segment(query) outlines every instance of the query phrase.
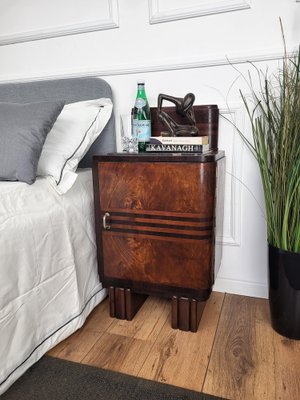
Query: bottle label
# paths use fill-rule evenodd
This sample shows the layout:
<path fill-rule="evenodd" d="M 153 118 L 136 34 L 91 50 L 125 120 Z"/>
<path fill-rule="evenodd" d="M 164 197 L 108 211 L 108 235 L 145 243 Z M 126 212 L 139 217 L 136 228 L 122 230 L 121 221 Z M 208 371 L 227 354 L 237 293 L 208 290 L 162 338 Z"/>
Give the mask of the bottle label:
<path fill-rule="evenodd" d="M 135 102 L 135 107 L 139 109 L 140 109 L 146 106 L 146 101 L 142 98 L 137 98 Z"/>
<path fill-rule="evenodd" d="M 133 131 L 138 138 L 138 141 L 141 142 L 149 142 L 151 134 L 151 121 L 149 120 L 141 120 L 133 119 L 132 125 Z"/>

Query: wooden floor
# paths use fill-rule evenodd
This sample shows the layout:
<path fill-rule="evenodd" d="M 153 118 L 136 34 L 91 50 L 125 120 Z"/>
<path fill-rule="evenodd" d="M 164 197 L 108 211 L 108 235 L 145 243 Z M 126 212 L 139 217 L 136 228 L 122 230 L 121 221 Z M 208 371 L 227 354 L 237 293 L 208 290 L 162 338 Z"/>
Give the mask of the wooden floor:
<path fill-rule="evenodd" d="M 185 332 L 171 329 L 170 324 L 171 303 L 167 300 L 149 297 L 132 322 L 113 319 L 109 317 L 107 299 L 95 309 L 82 328 L 48 353 L 53 356 L 170 384 L 208 393 L 228 399 L 289 400 L 300 400 L 300 342 L 286 339 L 275 333 L 270 326 L 268 304 L 267 300 L 213 292 L 207 304 L 197 333 Z"/>

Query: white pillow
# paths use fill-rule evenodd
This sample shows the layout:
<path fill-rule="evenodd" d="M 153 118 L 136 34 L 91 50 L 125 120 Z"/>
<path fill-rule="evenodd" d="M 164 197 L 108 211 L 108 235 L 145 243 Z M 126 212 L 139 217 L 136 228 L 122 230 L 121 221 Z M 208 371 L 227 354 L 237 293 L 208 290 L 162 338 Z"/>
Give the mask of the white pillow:
<path fill-rule="evenodd" d="M 47 176 L 58 193 L 62 194 L 68 191 L 74 183 L 77 177 L 76 171 L 78 164 L 87 152 L 92 144 L 102 131 L 109 120 L 112 112 L 112 101 L 108 98 L 98 99 L 78 102 L 65 105 L 64 107 L 46 138 L 38 164 L 37 175 L 42 176 Z"/>

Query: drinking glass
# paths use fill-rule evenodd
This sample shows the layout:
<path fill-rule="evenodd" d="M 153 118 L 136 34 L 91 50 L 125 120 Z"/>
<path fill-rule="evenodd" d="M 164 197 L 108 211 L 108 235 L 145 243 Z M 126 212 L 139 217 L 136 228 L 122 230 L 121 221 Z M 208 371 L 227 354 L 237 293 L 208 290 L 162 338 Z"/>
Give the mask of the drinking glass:
<path fill-rule="evenodd" d="M 132 118 L 130 114 L 122 114 L 121 117 L 121 137 L 122 149 L 124 152 L 131 153 L 138 153 L 138 138 L 132 131 Z"/>

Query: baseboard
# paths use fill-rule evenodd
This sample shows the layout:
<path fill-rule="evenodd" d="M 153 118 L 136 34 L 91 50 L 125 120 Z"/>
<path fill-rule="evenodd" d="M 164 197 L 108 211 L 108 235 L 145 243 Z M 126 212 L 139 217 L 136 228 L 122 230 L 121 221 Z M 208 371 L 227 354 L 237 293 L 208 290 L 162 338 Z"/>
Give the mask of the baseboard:
<path fill-rule="evenodd" d="M 261 298 L 268 298 L 268 287 L 267 285 L 256 282 L 242 281 L 223 278 L 217 278 L 213 288 L 214 291 L 223 292 L 242 295 L 247 296 Z"/>

